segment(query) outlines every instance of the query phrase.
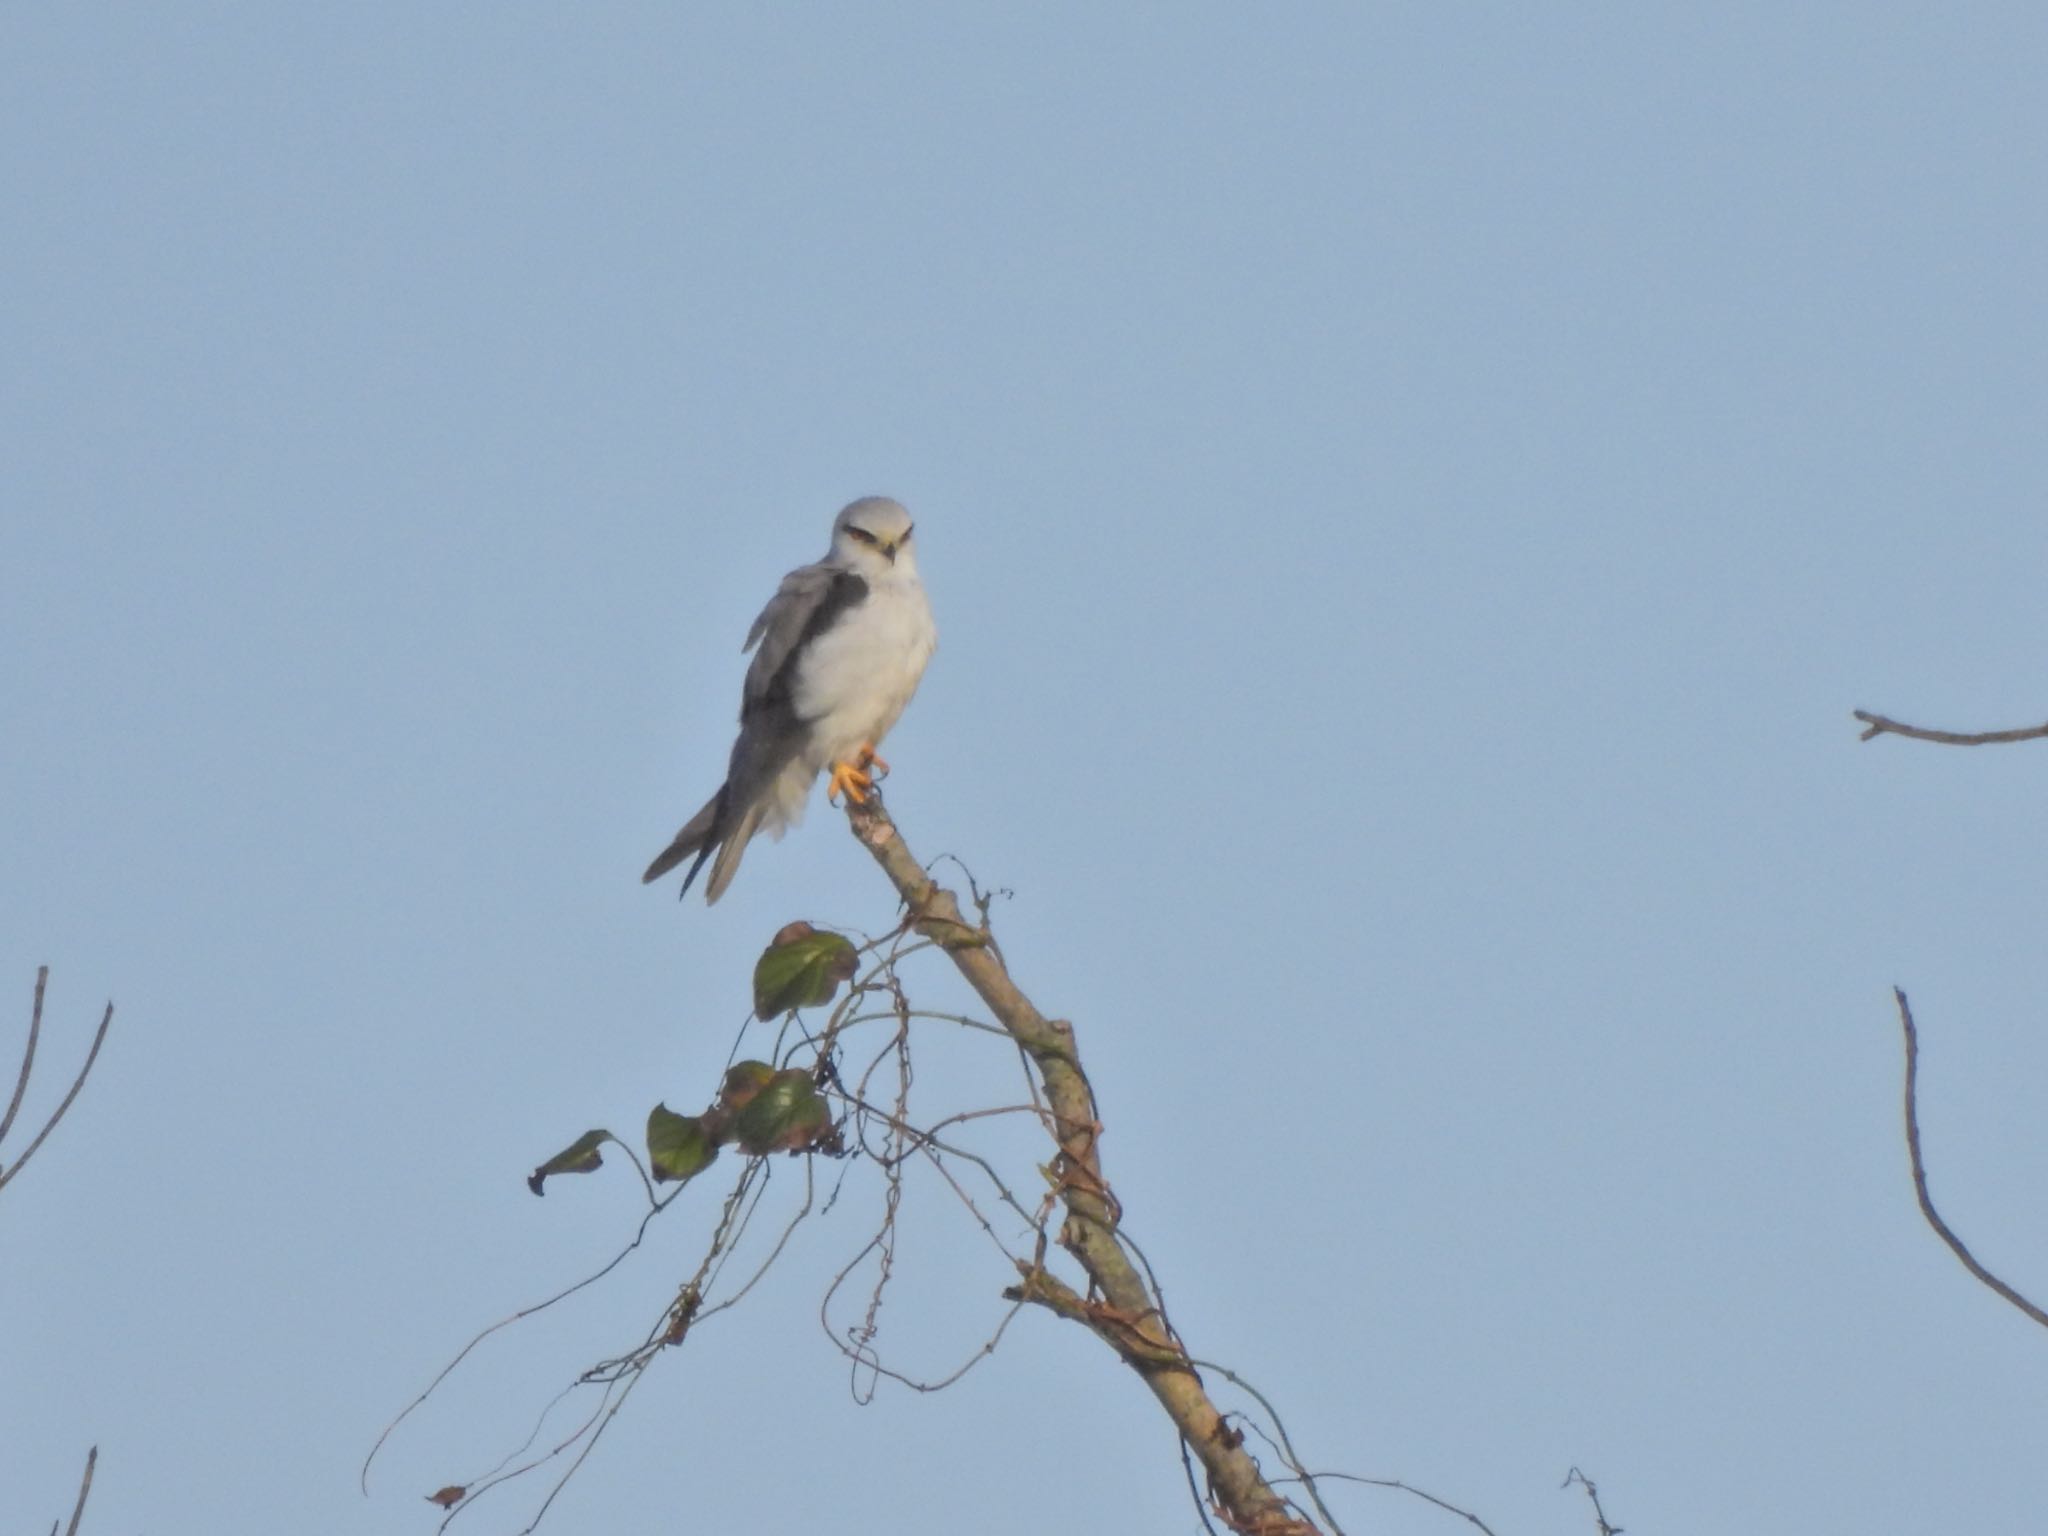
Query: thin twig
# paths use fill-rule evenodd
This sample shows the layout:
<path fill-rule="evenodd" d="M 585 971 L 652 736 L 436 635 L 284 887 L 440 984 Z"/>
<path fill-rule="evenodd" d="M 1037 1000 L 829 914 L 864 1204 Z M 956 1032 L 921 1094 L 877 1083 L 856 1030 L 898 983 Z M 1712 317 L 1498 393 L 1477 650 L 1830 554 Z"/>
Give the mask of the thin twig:
<path fill-rule="evenodd" d="M 1867 741 L 1881 734 L 1895 734 L 1910 738 L 1951 745 L 1964 746 L 2011 743 L 2048 737 L 2048 724 L 2016 729 L 1971 733 L 1961 733 L 1915 726 L 1861 709 L 1853 711 L 1854 718 L 1865 723 L 1866 727 L 1859 739 Z"/>
<path fill-rule="evenodd" d="M 681 1186 L 642 1216 L 634 1237 L 600 1268 L 540 1302 L 529 1305 L 489 1325 L 473 1336 L 430 1382 L 378 1435 L 359 1471 L 359 1488 L 368 1495 L 368 1473 L 382 1447 L 392 1435 L 484 1341 L 496 1333 L 551 1307 L 600 1280 L 622 1264 L 641 1244 L 653 1219 L 683 1191 Z"/>
<path fill-rule="evenodd" d="M 1009 1106 L 959 1113 L 924 1129 L 903 1121 L 901 1133 L 917 1143 L 915 1149 L 931 1160 L 1006 1257 L 1015 1257 L 1000 1242 L 986 1218 L 981 1216 L 963 1189 L 944 1166 L 941 1155 L 958 1158 L 976 1165 L 988 1179 L 997 1197 L 1035 1231 L 1043 1219 L 1034 1216 L 1022 1204 L 986 1158 L 955 1143 L 940 1138 L 935 1132 L 946 1125 L 993 1115 L 1032 1113 L 1045 1117 L 1043 1110 L 1030 1106 Z M 889 1121 L 889 1112 L 843 1092 L 839 1096 L 862 1116 Z M 869 1159 L 881 1163 L 881 1155 L 868 1150 Z"/>
<path fill-rule="evenodd" d="M 1259 1432 L 1272 1443 L 1282 1459 L 1300 1479 L 1318 1513 L 1329 1527 L 1342 1536 L 1342 1530 L 1333 1514 L 1323 1502 L 1316 1484 L 1317 1475 L 1308 1473 L 1293 1445 L 1277 1408 L 1255 1385 L 1227 1367 L 1212 1361 L 1197 1359 L 1194 1363 L 1201 1368 L 1221 1376 L 1256 1400 L 1271 1420 L 1271 1436 L 1262 1427 Z M 1444 1507 L 1462 1514 L 1467 1512 L 1445 1503 Z M 1430 1495 L 1420 1494 L 1434 1503 L 1443 1503 Z M 1385 1481 L 1360 1478 L 1360 1481 Z"/>
<path fill-rule="evenodd" d="M 1895 986 L 1894 991 L 1905 1040 L 1906 1059 L 1904 1105 L 1906 1138 L 1918 1203 L 1927 1222 L 1973 1276 L 2040 1325 L 2048 1326 L 2048 1314 L 1984 1267 L 1938 1213 L 1929 1193 L 1921 1147 L 1917 1113 L 1917 1077 L 1918 1055 L 1917 1032 L 1906 994 Z"/>
<path fill-rule="evenodd" d="M 457 1486 L 461 1491 L 438 1527 L 444 1531 L 456 1516 L 470 1509 L 485 1493 L 543 1467 L 579 1447 L 575 1456 L 544 1498 L 521 1536 L 528 1536 L 569 1479 L 578 1471 L 658 1352 L 681 1339 L 673 1334 L 672 1303 L 638 1346 L 626 1354 L 590 1367 L 550 1402 L 524 1444 L 510 1452 L 484 1477 Z M 699 1295 L 724 1254 L 745 1233 L 751 1208 L 747 1195 L 767 1183 L 767 1168 L 763 1159 L 750 1159 L 725 1201 L 708 1249 L 684 1291 Z M 610 1272 L 634 1249 L 656 1215 L 680 1193 L 680 1189 L 643 1216 L 636 1239 L 600 1271 L 551 1298 L 503 1320 L 477 1336 L 379 1438 L 379 1446 L 485 1336 L 557 1302 Z M 591 1411 L 565 1438 L 539 1455 L 513 1465 L 537 1440 L 550 1414 L 578 1388 L 594 1385 L 603 1387 Z M 693 1324 L 720 1309 L 714 1306 L 692 1316 Z"/>
<path fill-rule="evenodd" d="M 77 1536 L 87 1499 L 92 1483 L 97 1457 L 97 1445 L 89 1449 L 73 1514 L 66 1530 L 66 1536 Z"/>
<path fill-rule="evenodd" d="M 1623 1528 L 1609 1523 L 1600 1502 L 1597 1487 L 1580 1469 L 1575 1466 L 1570 1469 L 1561 1488 L 1568 1488 L 1575 1481 L 1583 1485 L 1594 1510 L 1599 1536 L 1622 1536 Z"/>
<path fill-rule="evenodd" d="M 882 1226 L 839 1271 L 820 1300 L 818 1317 L 827 1338 L 858 1368 L 924 1393 L 946 1389 L 994 1352 L 1008 1326 L 1025 1303 L 1015 1300 L 993 1332 L 966 1361 L 943 1377 L 932 1381 L 915 1378 L 886 1364 L 871 1344 L 875 1333 L 873 1311 L 858 1325 L 847 1327 L 845 1338 L 833 1328 L 830 1305 L 842 1287 L 871 1253 L 887 1248 L 883 1263 L 891 1263 L 901 1165 L 908 1153 L 890 1157 L 866 1148 L 868 1159 L 883 1168 L 889 1180 Z M 944 1158 L 952 1155 L 977 1165 L 990 1180 L 1000 1200 L 1028 1222 L 1032 1219 L 985 1158 L 940 1140 L 930 1128 L 921 1128 L 855 1097 L 847 1099 L 859 1115 L 881 1120 L 929 1162 L 993 1244 L 1015 1266 L 1019 1261 L 947 1166 Z M 855 1387 L 855 1400 L 864 1403 L 872 1398 L 871 1386 Z M 1042 1223 L 1034 1229 L 1043 1238 Z"/>
<path fill-rule="evenodd" d="M 1322 1471 L 1311 1473 L 1303 1473 L 1296 1479 L 1285 1478 L 1275 1479 L 1276 1484 L 1297 1480 L 1310 1484 L 1322 1480 L 1340 1481 L 1404 1492 L 1464 1519 L 1488 1536 L 1496 1536 L 1491 1527 L 1476 1514 L 1415 1486 L 1396 1479 L 1375 1478 L 1343 1472 Z"/>
<path fill-rule="evenodd" d="M 542 1501 L 518 1536 L 533 1536 L 552 1504 L 595 1449 L 598 1441 L 623 1408 L 626 1399 L 642 1377 L 642 1373 L 635 1373 L 611 1400 L 607 1409 L 601 1399 L 600 1408 L 604 1410 L 602 1421 L 596 1425 L 577 1454 Z"/>
<path fill-rule="evenodd" d="M 20 1156 L 0 1172 L 0 1188 L 4 1188 L 37 1151 L 75 1100 L 95 1063 L 111 1023 L 115 1005 L 110 1001 L 107 1005 L 85 1060 L 60 1103 Z M 16 1097 L 17 1103 L 27 1078 L 28 1055 L 32 1053 L 35 1027 L 39 1025 L 44 981 L 48 971 L 46 967 L 39 970 L 30 1051 L 25 1056 L 21 1081 L 17 1084 Z M 8 1120 L 12 1119 L 13 1109 L 11 1105 Z"/>
<path fill-rule="evenodd" d="M 1220 1536 L 1195 1477 L 1195 1464 L 1189 1446 L 1184 1438 L 1175 1437 L 1188 1487 L 1191 1502 L 1208 1536 Z"/>
<path fill-rule="evenodd" d="M 38 968 L 29 1033 L 15 1087 L 4 1115 L 0 1115 L 0 1142 L 4 1142 L 5 1137 L 13 1123 L 22 1101 L 31 1074 L 40 1031 L 48 969 L 46 965 Z"/>
<path fill-rule="evenodd" d="M 700 1309 L 696 1316 L 697 1321 L 736 1305 L 761 1281 L 783 1251 L 797 1228 L 814 1210 L 816 1191 L 813 1161 L 806 1159 L 804 1163 L 805 1177 L 805 1194 L 802 1204 L 790 1218 L 777 1240 L 751 1276 L 714 1306 Z M 737 1251 L 738 1243 L 750 1226 L 752 1214 L 766 1193 L 772 1169 L 765 1158 L 756 1161 L 761 1177 L 752 1200 L 739 1224 L 733 1231 L 727 1256 Z M 723 1255 L 708 1273 L 706 1285 L 722 1274 L 725 1259 Z"/>
<path fill-rule="evenodd" d="M 587 1458 L 639 1376 L 635 1373 L 621 1386 L 616 1378 L 608 1382 L 590 1413 L 573 1432 L 547 1452 L 519 1466 L 497 1471 L 466 1487 L 462 1498 L 449 1508 L 436 1530 L 444 1532 L 458 1516 L 474 1508 L 484 1494 L 549 1464 L 580 1444 L 581 1448 L 569 1466 L 561 1474 L 520 1536 L 529 1536 L 557 1494 Z"/>

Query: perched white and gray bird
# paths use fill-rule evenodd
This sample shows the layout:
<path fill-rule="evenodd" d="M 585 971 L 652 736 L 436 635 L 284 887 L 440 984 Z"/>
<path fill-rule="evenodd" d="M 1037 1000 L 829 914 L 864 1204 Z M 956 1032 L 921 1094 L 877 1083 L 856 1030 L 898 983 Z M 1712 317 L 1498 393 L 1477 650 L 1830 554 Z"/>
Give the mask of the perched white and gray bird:
<path fill-rule="evenodd" d="M 694 854 L 680 894 L 686 893 L 706 860 L 712 860 L 706 902 L 717 901 L 735 875 L 748 842 L 763 829 L 777 837 L 800 818 L 817 775 L 830 769 L 830 796 L 864 800 L 874 781 L 870 769 L 889 769 L 874 751 L 906 707 L 936 646 L 936 628 L 917 572 L 910 515 L 888 497 L 866 497 L 848 504 L 835 518 L 830 550 L 824 560 L 791 572 L 753 624 L 742 651 L 758 648 L 745 678 L 739 728 L 724 784 L 647 869 L 642 880 L 651 883 Z"/>

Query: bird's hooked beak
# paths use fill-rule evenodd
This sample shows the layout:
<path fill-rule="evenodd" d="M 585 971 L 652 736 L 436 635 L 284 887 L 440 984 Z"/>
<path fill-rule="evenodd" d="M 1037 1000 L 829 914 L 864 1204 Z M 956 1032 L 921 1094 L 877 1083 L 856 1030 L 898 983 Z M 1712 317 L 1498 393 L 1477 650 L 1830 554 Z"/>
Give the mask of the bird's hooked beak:
<path fill-rule="evenodd" d="M 910 530 L 906 527 L 902 534 L 892 538 L 882 536 L 856 523 L 845 524 L 844 532 L 855 544 L 864 546 L 880 555 L 892 565 L 896 563 L 899 553 L 908 540 Z"/>

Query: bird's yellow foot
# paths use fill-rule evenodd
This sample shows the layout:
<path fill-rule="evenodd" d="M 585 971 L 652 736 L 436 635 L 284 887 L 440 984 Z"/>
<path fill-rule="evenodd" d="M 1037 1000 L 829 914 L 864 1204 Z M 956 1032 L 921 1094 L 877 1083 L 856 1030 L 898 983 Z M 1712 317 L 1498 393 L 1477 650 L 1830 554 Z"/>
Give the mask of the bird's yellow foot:
<path fill-rule="evenodd" d="M 873 784 L 873 777 L 865 771 L 866 763 L 859 766 L 851 763 L 839 761 L 832 764 L 828 784 L 828 803 L 837 804 L 842 793 L 855 804 L 865 804 Z M 869 763 L 873 761 L 872 754 L 868 754 Z"/>
<path fill-rule="evenodd" d="M 877 770 L 870 775 L 872 780 L 878 780 L 887 776 L 890 771 L 890 764 L 884 759 L 880 757 L 871 744 L 864 743 L 859 750 L 856 757 L 857 766 L 863 770 Z"/>

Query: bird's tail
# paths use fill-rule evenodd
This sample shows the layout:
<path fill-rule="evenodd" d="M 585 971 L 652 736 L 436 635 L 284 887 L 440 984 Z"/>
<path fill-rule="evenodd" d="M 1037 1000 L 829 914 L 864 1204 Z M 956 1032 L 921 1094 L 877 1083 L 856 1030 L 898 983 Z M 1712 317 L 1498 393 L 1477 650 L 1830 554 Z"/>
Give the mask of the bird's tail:
<path fill-rule="evenodd" d="M 757 765 L 741 764 L 706 805 L 678 832 L 672 842 L 647 868 L 642 882 L 653 882 L 694 855 L 678 895 L 686 895 L 705 863 L 712 863 L 706 894 L 707 904 L 717 902 L 737 873 L 744 851 L 755 834 L 765 829 L 776 837 L 801 816 L 804 800 L 818 771 L 794 756 L 764 771 Z"/>
<path fill-rule="evenodd" d="M 662 877 L 686 859 L 694 855 L 696 860 L 685 877 L 680 894 L 685 894 L 704 863 L 724 839 L 724 831 L 721 825 L 729 797 L 727 785 L 721 785 L 720 789 L 679 831 L 668 847 L 653 860 L 643 875 L 643 883 L 650 883 Z"/>
<path fill-rule="evenodd" d="M 712 866 L 706 893 L 707 904 L 716 902 L 736 874 L 747 845 L 760 826 L 768 806 L 758 798 L 725 834 Z M 699 854 L 700 865 L 706 854 Z"/>

